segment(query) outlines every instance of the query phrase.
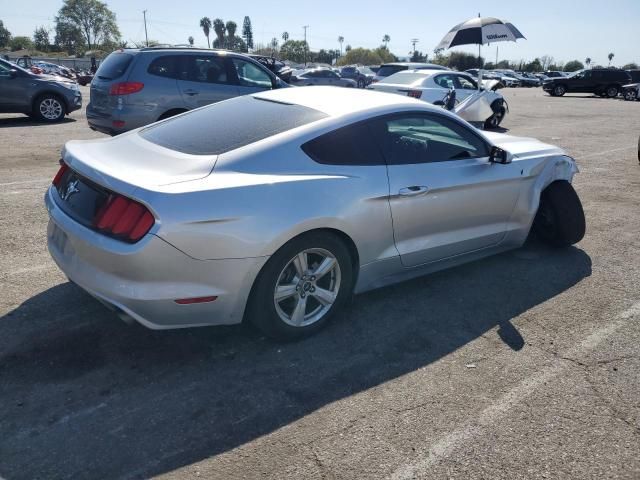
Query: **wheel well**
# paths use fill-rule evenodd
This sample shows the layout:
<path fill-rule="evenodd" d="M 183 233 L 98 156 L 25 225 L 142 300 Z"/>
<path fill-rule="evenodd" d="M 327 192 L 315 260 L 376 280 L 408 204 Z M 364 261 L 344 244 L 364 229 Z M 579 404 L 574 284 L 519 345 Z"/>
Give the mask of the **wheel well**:
<path fill-rule="evenodd" d="M 181 108 L 175 108 L 167 111 L 160 115 L 157 120 L 163 120 L 179 114 L 188 111 L 188 110 Z"/>
<path fill-rule="evenodd" d="M 37 111 L 37 104 L 42 97 L 48 95 L 54 96 L 60 100 L 65 110 L 65 114 L 69 114 L 69 106 L 65 98 L 61 95 L 54 91 L 46 91 L 38 93 L 34 98 L 32 102 L 31 108 L 31 112 Z"/>

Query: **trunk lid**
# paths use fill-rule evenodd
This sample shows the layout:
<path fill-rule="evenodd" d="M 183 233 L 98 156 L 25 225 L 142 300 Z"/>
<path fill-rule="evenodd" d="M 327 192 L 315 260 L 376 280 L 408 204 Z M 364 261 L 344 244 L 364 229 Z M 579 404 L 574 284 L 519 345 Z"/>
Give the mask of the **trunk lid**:
<path fill-rule="evenodd" d="M 114 138 L 94 140 L 70 141 L 66 144 L 63 153 L 64 160 L 70 167 L 81 175 L 97 184 L 125 195 L 130 194 L 138 187 L 151 190 L 164 185 L 195 180 L 208 176 L 215 165 L 217 155 L 192 155 L 179 152 L 159 146 L 145 140 L 138 135 L 138 131 L 133 131 Z"/>

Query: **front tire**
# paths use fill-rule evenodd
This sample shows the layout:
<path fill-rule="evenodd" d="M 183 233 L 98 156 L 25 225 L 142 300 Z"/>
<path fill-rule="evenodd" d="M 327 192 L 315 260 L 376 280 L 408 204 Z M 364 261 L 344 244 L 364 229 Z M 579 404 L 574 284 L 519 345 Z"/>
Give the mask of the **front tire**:
<path fill-rule="evenodd" d="M 33 113 L 35 118 L 44 122 L 53 123 L 61 121 L 65 115 L 65 108 L 64 103 L 58 95 L 50 94 L 44 94 L 37 98 L 34 104 L 34 108 Z"/>
<path fill-rule="evenodd" d="M 533 225 L 533 229 L 538 238 L 544 242 L 557 247 L 567 247 L 579 242 L 584 237 L 586 226 L 584 212 L 579 198 L 569 181 L 557 181 L 550 184 L 542 193 L 538 210 Z"/>
<path fill-rule="evenodd" d="M 617 86 L 613 85 L 608 87 L 607 86 L 606 93 L 605 91 L 607 97 L 612 98 L 613 98 L 617 97 L 619 90 Z"/>
<path fill-rule="evenodd" d="M 627 101 L 635 101 L 637 98 L 637 93 L 635 89 L 627 89 L 624 93 L 624 99 Z"/>
<path fill-rule="evenodd" d="M 506 113 L 506 109 L 504 107 L 500 107 L 497 112 L 496 112 L 490 117 L 485 122 L 484 126 L 485 130 L 496 129 L 499 127 Z"/>
<path fill-rule="evenodd" d="M 352 293 L 354 276 L 351 256 L 347 247 L 339 237 L 330 233 L 316 232 L 303 235 L 290 241 L 278 250 L 268 261 L 256 280 L 249 302 L 248 310 L 249 320 L 265 334 L 276 339 L 289 340 L 309 336 L 322 328 L 342 309 Z"/>

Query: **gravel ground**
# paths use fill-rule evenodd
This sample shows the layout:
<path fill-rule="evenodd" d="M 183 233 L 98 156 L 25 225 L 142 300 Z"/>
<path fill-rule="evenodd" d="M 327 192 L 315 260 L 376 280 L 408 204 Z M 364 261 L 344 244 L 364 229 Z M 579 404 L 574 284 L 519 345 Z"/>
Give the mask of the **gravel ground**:
<path fill-rule="evenodd" d="M 102 136 L 88 129 L 83 112 L 75 112 L 62 125 L 39 125 L 20 115 L 0 115 L 0 142 L 5 153 L 0 161 L 0 476 L 9 479 L 62 478 L 316 478 L 321 479 L 408 478 L 565 479 L 640 478 L 640 261 L 637 254 L 640 244 L 640 168 L 636 154 L 640 122 L 640 103 L 583 96 L 549 97 L 538 89 L 505 90 L 511 111 L 503 124 L 508 133 L 533 137 L 562 146 L 577 159 L 581 172 L 574 181 L 587 215 L 587 236 L 577 247 L 558 252 L 533 243 L 515 251 L 356 297 L 345 314 L 317 336 L 298 343 L 274 344 L 244 326 L 158 332 L 124 324 L 80 289 L 68 283 L 49 258 L 45 244 L 46 212 L 41 198 L 56 170 L 60 149 L 66 140 Z"/>

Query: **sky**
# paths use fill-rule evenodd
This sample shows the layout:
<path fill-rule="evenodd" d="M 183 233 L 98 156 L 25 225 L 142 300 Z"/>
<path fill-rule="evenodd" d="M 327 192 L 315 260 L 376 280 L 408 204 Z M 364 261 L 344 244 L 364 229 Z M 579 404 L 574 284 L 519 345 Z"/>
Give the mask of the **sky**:
<path fill-rule="evenodd" d="M 338 35 L 345 38 L 344 46 L 372 48 L 379 46 L 385 33 L 392 37 L 388 48 L 399 57 L 407 56 L 412 49 L 411 38 L 419 39 L 415 49 L 430 53 L 451 27 L 479 14 L 496 17 L 512 22 L 527 38 L 516 43 L 506 42 L 482 47 L 482 54 L 489 61 L 495 61 L 497 44 L 499 59 L 528 60 L 545 55 L 553 56 L 557 62 L 590 57 L 594 63 L 606 65 L 609 51 L 615 54 L 613 65 L 621 65 L 631 62 L 640 63 L 640 0 L 559 0 L 508 1 L 477 0 L 397 2 L 386 0 L 324 0 L 310 1 L 248 0 L 229 2 L 219 2 L 212 0 L 106 0 L 107 5 L 115 12 L 123 39 L 131 42 L 144 40 L 143 10 L 147 10 L 149 38 L 165 43 L 186 43 L 190 35 L 194 37 L 196 46 L 206 46 L 206 39 L 198 25 L 202 16 L 236 21 L 239 34 L 245 14 L 251 18 L 254 34 L 254 42 L 267 44 L 275 36 L 281 41 L 281 32 L 288 31 L 291 39 L 304 39 L 303 25 L 308 25 L 307 37 L 311 50 L 339 48 Z M 0 18 L 13 35 L 31 35 L 37 26 L 53 27 L 55 16 L 63 0 L 0 0 Z M 477 53 L 477 47 L 469 46 L 452 49 Z"/>

